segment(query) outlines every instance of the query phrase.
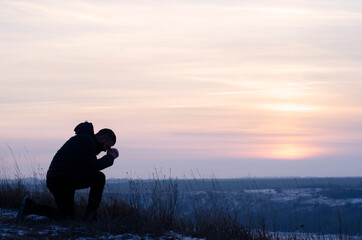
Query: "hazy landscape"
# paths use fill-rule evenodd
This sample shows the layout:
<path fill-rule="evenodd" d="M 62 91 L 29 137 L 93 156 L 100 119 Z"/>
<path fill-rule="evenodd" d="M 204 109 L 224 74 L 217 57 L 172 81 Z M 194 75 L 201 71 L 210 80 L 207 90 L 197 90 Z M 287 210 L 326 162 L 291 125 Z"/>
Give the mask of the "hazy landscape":
<path fill-rule="evenodd" d="M 107 234 L 108 239 L 158 239 L 192 239 L 184 236 L 192 236 L 196 238 L 219 239 L 360 239 L 362 235 L 362 178 L 264 178 L 218 179 L 179 179 L 163 178 L 157 177 L 150 180 L 126 179 L 111 179 L 107 182 L 102 205 L 100 209 L 101 217 L 98 222 L 97 231 L 98 237 Z M 49 227 L 50 223 L 58 225 L 58 235 L 63 236 L 75 232 L 75 237 L 88 236 L 86 232 L 87 226 L 82 225 L 81 221 L 66 225 L 42 219 L 40 224 L 46 224 L 42 227 L 50 232 Z M 22 183 L 37 200 L 52 202 L 51 197 L 45 188 L 43 180 L 29 178 L 22 179 Z M 243 238 L 227 233 L 227 229 L 237 224 L 237 228 L 247 232 L 247 237 Z M 81 190 L 76 193 L 76 201 L 80 206 L 84 205 L 88 190 Z M 131 223 L 132 227 L 126 227 L 122 230 L 110 223 L 119 224 L 119 218 L 129 218 L 121 223 L 127 225 L 129 220 L 138 222 Z M 8 219 L 5 223 L 10 224 L 15 229 L 22 225 Z M 145 216 L 136 218 L 134 213 L 124 209 L 137 209 L 138 214 Z M 178 238 L 174 236 L 167 238 L 174 231 L 179 233 Z M 104 227 L 104 220 L 113 227 Z M 11 180 L 12 184 L 19 183 L 19 180 Z M 230 235 L 217 236 L 216 232 Z M 8 193 L 2 192 L 1 198 Z M 33 217 L 30 222 L 38 219 Z M 37 229 L 42 229 L 39 223 Z M 42 192 L 39 196 L 39 188 Z"/>

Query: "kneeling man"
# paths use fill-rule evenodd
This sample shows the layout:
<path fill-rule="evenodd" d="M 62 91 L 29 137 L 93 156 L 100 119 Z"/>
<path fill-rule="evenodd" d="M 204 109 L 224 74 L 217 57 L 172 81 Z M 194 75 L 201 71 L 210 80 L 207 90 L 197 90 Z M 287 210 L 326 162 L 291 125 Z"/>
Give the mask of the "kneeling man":
<path fill-rule="evenodd" d="M 116 134 L 111 130 L 106 128 L 102 129 L 95 134 L 92 123 L 86 122 L 77 125 L 74 130 L 76 135 L 72 137 L 58 150 L 53 159 L 47 172 L 46 181 L 48 188 L 53 195 L 58 209 L 53 209 L 43 205 L 37 204 L 28 197 L 23 200 L 22 205 L 18 213 L 18 219 L 27 215 L 32 214 L 44 215 L 49 217 L 74 218 L 74 198 L 75 190 L 87 188 L 90 188 L 87 208 L 85 214 L 85 219 L 95 220 L 97 210 L 101 201 L 103 191 L 105 183 L 105 175 L 99 171 L 113 165 L 114 159 L 119 156 L 118 150 L 112 147 L 116 142 Z M 105 156 L 97 159 L 97 155 L 103 151 L 107 152 Z"/>

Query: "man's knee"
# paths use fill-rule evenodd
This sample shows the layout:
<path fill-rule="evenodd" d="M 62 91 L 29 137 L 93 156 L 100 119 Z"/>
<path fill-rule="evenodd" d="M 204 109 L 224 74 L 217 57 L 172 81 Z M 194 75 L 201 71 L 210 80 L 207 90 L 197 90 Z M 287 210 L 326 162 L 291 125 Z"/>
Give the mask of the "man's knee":
<path fill-rule="evenodd" d="M 102 185 L 100 186 L 104 186 L 105 184 L 106 178 L 104 173 L 100 172 L 98 172 L 97 177 L 97 184 Z"/>

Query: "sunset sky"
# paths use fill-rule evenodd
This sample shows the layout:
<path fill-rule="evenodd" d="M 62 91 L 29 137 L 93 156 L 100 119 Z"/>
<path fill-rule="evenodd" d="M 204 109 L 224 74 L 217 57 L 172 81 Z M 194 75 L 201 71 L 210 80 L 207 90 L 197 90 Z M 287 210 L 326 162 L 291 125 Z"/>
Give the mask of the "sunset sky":
<path fill-rule="evenodd" d="M 135 177 L 148 178 L 157 169 L 176 177 L 187 177 L 195 173 L 203 177 L 215 176 L 219 178 L 233 177 L 340 176 L 362 176 L 362 0 L 316 0 L 274 1 L 244 0 L 240 1 L 222 0 L 116 1 L 0 0 L 0 160 L 3 174 L 13 175 L 15 162 L 20 166 L 23 175 L 27 176 L 36 170 L 45 173 L 54 154 L 68 138 L 74 135 L 73 129 L 78 123 L 86 120 L 93 123 L 96 131 L 105 127 L 113 129 L 119 137 L 116 146 L 121 152 L 113 167 L 105 170 L 107 177 Z"/>

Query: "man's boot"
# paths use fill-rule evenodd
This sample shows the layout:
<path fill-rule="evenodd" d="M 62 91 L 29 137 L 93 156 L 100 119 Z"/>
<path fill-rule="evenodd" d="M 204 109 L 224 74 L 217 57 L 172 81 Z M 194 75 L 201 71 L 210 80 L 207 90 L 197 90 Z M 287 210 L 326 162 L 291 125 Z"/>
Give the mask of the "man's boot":
<path fill-rule="evenodd" d="M 18 221 L 23 219 L 24 217 L 28 215 L 33 214 L 37 206 L 36 205 L 36 204 L 30 197 L 26 196 L 23 200 L 16 216 L 16 218 Z"/>

